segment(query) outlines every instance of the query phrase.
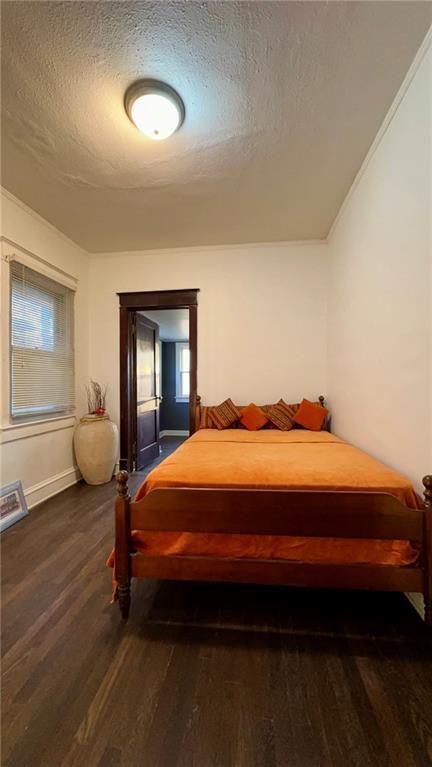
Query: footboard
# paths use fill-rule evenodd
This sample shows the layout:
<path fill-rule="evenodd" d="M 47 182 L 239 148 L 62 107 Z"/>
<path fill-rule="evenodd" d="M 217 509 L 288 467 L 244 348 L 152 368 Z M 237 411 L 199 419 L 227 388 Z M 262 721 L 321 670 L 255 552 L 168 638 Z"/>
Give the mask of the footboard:
<path fill-rule="evenodd" d="M 116 506 L 116 540 L 115 553 L 119 600 L 123 616 L 127 616 L 129 609 L 131 575 L 166 579 L 209 580 L 280 584 L 300 586 L 382 589 L 401 591 L 419 591 L 424 593 L 426 622 L 432 624 L 432 507 L 432 476 L 424 477 L 424 508 L 420 510 L 409 509 L 393 496 L 385 493 L 331 491 L 303 491 L 195 488 L 163 488 L 154 490 L 138 502 L 131 502 L 127 488 L 128 472 L 118 472 L 118 495 Z M 261 560 L 182 556 L 150 557 L 131 553 L 131 530 L 178 532 L 245 534 L 284 536 L 404 540 L 417 542 L 421 549 L 419 565 L 414 567 L 313 564 L 280 560 Z"/>

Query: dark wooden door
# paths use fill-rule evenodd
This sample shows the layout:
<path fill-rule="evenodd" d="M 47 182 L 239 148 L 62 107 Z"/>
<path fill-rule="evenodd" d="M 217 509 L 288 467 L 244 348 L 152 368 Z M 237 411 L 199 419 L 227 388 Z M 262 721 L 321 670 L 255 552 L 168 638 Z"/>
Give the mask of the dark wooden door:
<path fill-rule="evenodd" d="M 135 313 L 135 333 L 136 405 L 137 410 L 136 427 L 136 446 L 135 453 L 136 469 L 141 470 L 159 455 L 159 413 L 160 393 L 159 326 L 141 314 Z"/>

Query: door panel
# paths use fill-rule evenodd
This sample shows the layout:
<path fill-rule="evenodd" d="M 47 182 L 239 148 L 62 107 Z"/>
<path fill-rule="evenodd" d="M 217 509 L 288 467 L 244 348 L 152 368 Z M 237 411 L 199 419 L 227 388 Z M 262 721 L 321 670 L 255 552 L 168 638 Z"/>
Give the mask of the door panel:
<path fill-rule="evenodd" d="M 136 347 L 135 351 L 136 369 L 136 401 L 137 409 L 136 432 L 136 469 L 141 470 L 159 455 L 159 329 L 158 325 L 140 314 L 136 313 L 135 328 Z"/>

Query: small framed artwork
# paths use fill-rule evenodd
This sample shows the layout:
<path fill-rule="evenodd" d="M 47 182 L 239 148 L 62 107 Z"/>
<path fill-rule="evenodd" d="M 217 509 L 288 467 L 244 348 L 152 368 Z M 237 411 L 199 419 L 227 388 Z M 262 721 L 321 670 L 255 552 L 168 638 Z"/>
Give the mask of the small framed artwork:
<path fill-rule="evenodd" d="M 0 532 L 2 532 L 25 516 L 29 513 L 27 507 L 22 486 L 21 480 L 0 489 Z"/>

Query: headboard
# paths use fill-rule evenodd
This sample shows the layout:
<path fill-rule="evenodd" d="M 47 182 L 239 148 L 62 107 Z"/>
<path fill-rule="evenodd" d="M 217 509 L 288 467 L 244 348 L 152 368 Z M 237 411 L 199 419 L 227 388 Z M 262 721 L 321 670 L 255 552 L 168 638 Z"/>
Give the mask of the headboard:
<path fill-rule="evenodd" d="M 201 420 L 201 396 L 196 394 L 195 407 L 195 431 L 199 431 Z M 331 430 L 331 415 L 332 414 L 328 413 L 324 423 L 323 430 L 330 432 Z M 325 396 L 321 394 L 318 398 L 319 404 L 325 408 Z"/>

